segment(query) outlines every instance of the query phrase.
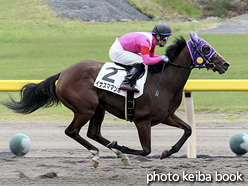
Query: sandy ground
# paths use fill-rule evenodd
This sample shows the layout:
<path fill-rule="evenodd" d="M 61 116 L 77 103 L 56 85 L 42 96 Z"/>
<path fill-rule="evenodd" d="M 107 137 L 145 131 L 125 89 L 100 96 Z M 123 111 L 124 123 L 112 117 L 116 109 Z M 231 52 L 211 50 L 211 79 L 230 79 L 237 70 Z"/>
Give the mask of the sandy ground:
<path fill-rule="evenodd" d="M 148 157 L 130 156 L 131 165 L 124 165 L 118 157 L 110 150 L 91 140 L 88 140 L 99 148 L 101 157 L 98 169 L 94 168 L 91 162 L 92 155 L 85 149 L 64 134 L 64 129 L 68 126 L 68 121 L 61 122 L 55 121 L 50 123 L 32 122 L 23 122 L 19 123 L 8 121 L 1 121 L 0 142 L 0 179 L 1 185 L 102 185 L 147 185 L 147 181 L 151 180 L 150 185 L 178 184 L 181 185 L 234 185 L 247 185 L 248 179 L 248 171 L 247 166 L 248 160 L 248 156 L 238 157 L 229 149 L 229 140 L 231 136 L 237 132 L 248 132 L 248 122 L 247 118 L 248 114 L 226 115 L 222 114 L 214 115 L 217 120 L 213 119 L 213 114 L 196 114 L 197 136 L 197 151 L 198 157 L 194 159 L 190 159 L 186 158 L 187 150 L 187 144 L 184 145 L 180 151 L 170 158 L 161 160 L 159 158 L 163 150 L 168 149 L 178 141 L 182 134 L 182 131 L 165 125 L 159 125 L 152 128 L 152 152 Z M 119 144 L 134 148 L 141 149 L 134 124 L 125 121 L 119 122 L 111 118 L 104 121 L 102 132 L 103 136 L 111 140 L 117 140 Z M 32 147 L 30 152 L 24 157 L 16 157 L 11 154 L 8 145 L 9 141 L 13 135 L 18 133 L 23 133 L 29 136 L 32 142 Z M 234 182 L 218 182 L 219 177 L 215 174 L 221 174 L 227 180 L 229 175 Z M 87 125 L 81 130 L 81 135 L 85 136 Z M 236 117 L 235 122 L 227 122 L 228 118 L 231 120 Z M 184 118 L 184 113 L 179 113 L 180 117 Z M 200 181 L 205 178 L 205 182 Z M 210 121 L 206 118 L 212 118 Z M 157 182 L 153 182 L 154 178 Z"/>

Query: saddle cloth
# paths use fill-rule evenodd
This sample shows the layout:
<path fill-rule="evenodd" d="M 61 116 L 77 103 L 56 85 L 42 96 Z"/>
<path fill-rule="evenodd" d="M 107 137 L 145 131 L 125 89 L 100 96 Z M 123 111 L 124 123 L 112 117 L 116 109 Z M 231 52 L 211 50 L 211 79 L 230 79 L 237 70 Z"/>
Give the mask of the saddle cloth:
<path fill-rule="evenodd" d="M 126 97 L 127 95 L 127 91 L 121 90 L 119 88 L 127 73 L 126 72 L 125 68 L 110 62 L 106 62 L 101 69 L 94 83 L 94 86 L 100 89 L 101 89 Z M 147 72 L 147 68 L 146 68 L 144 76 L 137 80 L 136 87 L 140 92 L 138 93 L 134 93 L 134 98 L 136 98 L 140 97 L 143 93 L 144 86 L 146 79 Z"/>

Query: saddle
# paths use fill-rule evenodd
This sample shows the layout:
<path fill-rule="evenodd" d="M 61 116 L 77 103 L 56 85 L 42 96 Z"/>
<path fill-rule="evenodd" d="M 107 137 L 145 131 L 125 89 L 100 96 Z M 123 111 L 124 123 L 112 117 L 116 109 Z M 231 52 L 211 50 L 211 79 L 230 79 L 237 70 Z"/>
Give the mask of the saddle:
<path fill-rule="evenodd" d="M 142 95 L 143 95 L 144 85 L 146 80 L 147 68 L 145 71 L 142 75 L 140 75 L 138 81 L 137 79 L 136 85 L 137 89 L 141 92 L 137 93 L 132 93 L 128 91 L 124 91 L 119 89 L 120 85 L 124 79 L 124 78 L 128 71 L 132 68 L 131 66 L 127 66 L 117 63 L 106 62 L 101 69 L 93 85 L 97 88 L 112 92 L 121 96 L 125 97 L 126 102 L 125 103 L 125 116 L 127 121 L 133 121 L 133 117 L 135 108 L 134 100 Z"/>

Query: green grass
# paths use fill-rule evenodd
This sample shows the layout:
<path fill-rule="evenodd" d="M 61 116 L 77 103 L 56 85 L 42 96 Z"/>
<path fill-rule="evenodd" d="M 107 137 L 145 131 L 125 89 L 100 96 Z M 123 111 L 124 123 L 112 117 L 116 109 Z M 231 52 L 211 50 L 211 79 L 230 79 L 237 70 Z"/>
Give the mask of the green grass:
<path fill-rule="evenodd" d="M 57 18 L 52 11 L 47 8 L 45 1 L 39 0 L 25 0 L 21 1 L 13 0 L 6 1 L 0 0 L 0 52 L 0 80 L 15 79 L 44 79 L 59 72 L 78 61 L 91 59 L 104 62 L 109 61 L 108 51 L 115 39 L 125 33 L 137 31 L 151 31 L 154 26 L 157 22 L 145 22 L 141 21 L 137 22 L 128 22 L 90 23 L 75 21 L 62 20 Z M 223 75 L 204 70 L 193 70 L 189 79 L 247 79 L 247 75 L 246 70 L 248 66 L 247 61 L 248 56 L 246 47 L 248 43 L 246 39 L 247 35 L 235 35 L 198 35 L 207 41 L 227 60 L 231 63 L 230 71 Z M 245 92 L 194 92 L 195 111 L 214 112 L 218 111 L 231 112 L 248 112 L 248 106 L 245 104 L 248 100 L 248 94 Z M 15 114 L 0 105 L 1 114 L 0 119 L 4 120 L 19 119 L 24 120 L 30 117 L 36 121 L 41 120 L 46 120 L 42 116 L 46 115 L 59 120 L 67 119 L 72 117 L 71 112 L 63 106 L 47 109 L 42 109 L 29 116 L 24 116 Z M 174 39 L 180 35 L 184 36 L 187 41 L 189 38 L 189 32 L 214 25 L 216 21 L 211 22 L 189 23 L 175 22 L 177 23 L 168 23 L 172 29 L 173 35 L 170 39 L 171 44 Z M 156 48 L 156 55 L 161 55 L 165 53 L 165 48 Z M 0 100 L 8 99 L 8 94 L 4 92 L 0 94 Z M 17 99 L 19 99 L 19 93 L 10 93 Z M 179 110 L 184 110 L 183 103 Z"/>
<path fill-rule="evenodd" d="M 88 23 L 84 23 L 77 21 L 71 21 L 55 19 L 48 19 L 50 21 L 42 20 L 37 23 L 33 20 L 29 21 L 3 19 L 1 20 L 2 30 L 0 30 L 0 39 L 1 61 L 2 65 L 0 71 L 0 79 L 43 79 L 60 71 L 72 64 L 85 59 L 92 59 L 104 62 L 109 60 L 108 51 L 115 39 L 125 33 L 137 31 L 151 31 L 154 26 L 158 22 L 132 22 Z M 170 23 L 174 35 L 171 39 L 172 41 L 174 36 L 187 33 L 192 30 L 196 30 L 202 27 L 216 23 L 214 22 L 188 23 Z M 165 53 L 165 48 L 158 48 L 157 53 L 161 55 Z"/>
<path fill-rule="evenodd" d="M 141 0 L 127 0 L 130 4 L 141 12 L 147 15 L 148 17 L 157 19 L 176 18 L 197 17 L 198 19 L 201 15 L 201 12 L 191 0 Z"/>
<path fill-rule="evenodd" d="M 210 17 L 208 16 L 213 16 L 224 17 L 222 18 L 228 17 L 229 12 L 232 11 L 237 13 L 233 13 L 235 14 L 239 13 L 240 15 L 240 10 L 244 9 L 243 5 L 241 1 L 229 0 L 208 0 L 207 2 L 202 5 L 203 12 L 203 16 Z M 234 16 L 233 14 L 232 16 Z"/>
<path fill-rule="evenodd" d="M 233 16 L 231 17 L 241 14 L 241 12 L 245 10 L 246 3 L 243 0 L 243 2 L 235 0 L 217 0 L 199 1 L 195 1 L 195 3 L 191 0 L 127 0 L 130 4 L 141 12 L 145 14 L 149 17 L 155 19 L 166 19 L 170 18 L 174 19 L 183 18 L 188 18 L 217 17 L 221 17 L 223 18 Z"/>

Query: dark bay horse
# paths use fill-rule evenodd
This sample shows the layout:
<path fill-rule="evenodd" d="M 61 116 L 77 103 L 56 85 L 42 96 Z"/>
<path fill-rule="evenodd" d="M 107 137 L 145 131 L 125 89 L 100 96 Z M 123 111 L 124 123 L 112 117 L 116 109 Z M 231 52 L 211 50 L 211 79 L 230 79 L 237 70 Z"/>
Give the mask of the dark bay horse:
<path fill-rule="evenodd" d="M 99 159 L 99 150 L 85 139 L 79 135 L 81 128 L 89 121 L 87 136 L 112 150 L 119 156 L 121 156 L 124 163 L 129 163 L 129 158 L 124 154 L 129 154 L 147 156 L 151 151 L 151 127 L 160 123 L 179 128 L 184 130 L 184 134 L 174 146 L 169 150 L 162 151 L 161 159 L 168 157 L 172 154 L 178 152 L 191 134 L 191 127 L 179 118 L 175 113 L 181 102 L 182 98 L 183 89 L 192 69 L 195 68 L 205 68 L 217 71 L 221 74 L 226 72 L 230 64 L 221 56 L 205 41 L 198 37 L 195 32 L 195 37 L 190 33 L 191 39 L 187 43 L 183 37 L 177 38 L 174 44 L 167 48 L 166 53 L 170 60 L 169 63 L 160 62 L 149 67 L 143 95 L 135 100 L 135 112 L 133 120 L 137 128 L 142 149 L 138 150 L 119 145 L 116 141 L 112 142 L 105 138 L 101 134 L 101 127 L 106 111 L 121 119 L 125 119 L 125 109 L 124 111 L 125 98 L 107 91 L 99 89 L 93 86 L 95 80 L 103 64 L 103 63 L 95 61 L 82 61 L 77 63 L 37 84 L 28 84 L 23 87 L 21 91 L 21 100 L 17 102 L 13 100 L 2 102 L 7 107 L 18 113 L 29 114 L 42 107 L 48 107 L 58 104 L 60 101 L 74 113 L 74 118 L 70 125 L 65 129 L 65 134 L 72 138 L 86 148 L 92 153 L 93 157 L 92 161 L 94 166 L 97 167 Z M 155 96 L 159 81 L 160 83 L 159 95 Z"/>

